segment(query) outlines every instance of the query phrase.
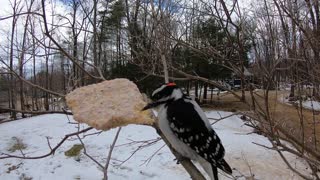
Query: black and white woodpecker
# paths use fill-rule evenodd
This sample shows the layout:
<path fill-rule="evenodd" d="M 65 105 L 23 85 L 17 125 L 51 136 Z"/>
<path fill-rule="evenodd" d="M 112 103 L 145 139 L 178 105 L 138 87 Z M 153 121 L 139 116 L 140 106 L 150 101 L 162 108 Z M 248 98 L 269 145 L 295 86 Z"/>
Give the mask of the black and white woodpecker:
<path fill-rule="evenodd" d="M 159 107 L 158 115 L 159 123 L 159 128 L 175 150 L 185 157 L 198 162 L 204 169 L 210 177 L 211 179 L 218 180 L 218 168 L 229 174 L 232 174 L 232 170 L 228 164 L 224 159 L 225 151 L 220 139 L 211 126 L 205 114 L 197 103 L 184 93 L 182 91 L 175 83 L 168 83 L 155 90 L 152 94 L 151 99 L 154 101 L 142 109 L 144 110 Z"/>

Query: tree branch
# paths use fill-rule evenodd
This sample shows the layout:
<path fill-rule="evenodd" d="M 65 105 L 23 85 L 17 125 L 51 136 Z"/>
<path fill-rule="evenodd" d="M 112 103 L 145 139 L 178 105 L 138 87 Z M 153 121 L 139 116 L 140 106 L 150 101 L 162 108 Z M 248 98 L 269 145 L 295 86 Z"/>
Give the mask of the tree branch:
<path fill-rule="evenodd" d="M 19 113 L 30 114 L 35 115 L 50 114 L 62 114 L 73 115 L 72 112 L 64 111 L 31 111 L 21 110 L 6 108 L 1 108 L 0 106 L 0 111 L 13 112 Z"/>
<path fill-rule="evenodd" d="M 168 146 L 170 150 L 173 154 L 179 161 L 184 168 L 189 174 L 192 179 L 195 180 L 205 180 L 205 178 L 197 168 L 190 160 L 190 159 L 184 157 L 179 153 L 175 150 L 173 149 L 169 142 L 163 134 L 157 124 L 156 124 L 152 127 L 154 127 L 159 135 L 167 145 Z"/>
<path fill-rule="evenodd" d="M 84 129 L 80 131 L 72 133 L 65 135 L 65 137 L 53 148 L 50 147 L 51 151 L 46 154 L 39 156 L 33 156 L 35 157 L 29 156 L 20 156 L 3 153 L 0 153 L 0 159 L 16 158 L 21 159 L 41 159 L 47 157 L 51 155 L 54 155 L 55 151 L 70 137 L 80 135 L 78 134 L 84 133 L 94 128 L 90 127 L 85 129 Z"/>
<path fill-rule="evenodd" d="M 119 127 L 117 132 L 114 138 L 112 145 L 110 147 L 107 159 L 106 164 L 103 170 L 104 174 L 104 178 L 102 179 L 107 180 L 108 180 L 107 172 L 108 174 L 108 169 L 112 154 L 114 148 L 119 135 L 121 130 L 121 127 Z"/>

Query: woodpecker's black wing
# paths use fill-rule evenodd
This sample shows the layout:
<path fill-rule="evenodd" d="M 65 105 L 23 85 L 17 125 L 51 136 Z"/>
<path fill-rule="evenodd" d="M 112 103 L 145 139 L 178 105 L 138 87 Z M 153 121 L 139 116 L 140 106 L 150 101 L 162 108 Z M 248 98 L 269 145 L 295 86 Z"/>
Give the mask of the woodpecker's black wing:
<path fill-rule="evenodd" d="M 205 123 L 200 114 L 198 114 L 203 112 L 198 112 L 192 103 L 190 102 L 191 100 L 184 98 L 182 98 L 166 104 L 167 108 L 167 114 L 170 128 L 178 138 L 190 147 L 197 153 L 202 157 L 215 166 L 223 170 L 228 173 L 232 173 L 232 171 L 228 164 L 223 159 L 225 151 L 223 146 L 219 138 L 212 128 L 208 128 Z"/>

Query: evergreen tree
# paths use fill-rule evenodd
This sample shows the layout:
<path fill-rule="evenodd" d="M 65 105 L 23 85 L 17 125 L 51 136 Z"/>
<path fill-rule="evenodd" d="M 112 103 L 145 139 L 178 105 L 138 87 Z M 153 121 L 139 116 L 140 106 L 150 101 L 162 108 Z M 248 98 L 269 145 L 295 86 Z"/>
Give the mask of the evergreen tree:
<path fill-rule="evenodd" d="M 116 77 L 121 75 L 121 71 L 126 62 L 122 55 L 123 50 L 122 50 L 121 46 L 123 43 L 122 41 L 123 19 L 125 16 L 125 11 L 124 4 L 123 0 L 118 0 L 116 1 L 112 1 L 108 3 L 112 3 L 109 8 L 104 11 L 99 12 L 101 16 L 100 37 L 100 42 L 102 47 L 104 47 L 100 49 L 100 58 L 102 59 L 103 73 L 107 76 L 112 77 Z M 112 61 L 108 61 L 109 58 Z"/>

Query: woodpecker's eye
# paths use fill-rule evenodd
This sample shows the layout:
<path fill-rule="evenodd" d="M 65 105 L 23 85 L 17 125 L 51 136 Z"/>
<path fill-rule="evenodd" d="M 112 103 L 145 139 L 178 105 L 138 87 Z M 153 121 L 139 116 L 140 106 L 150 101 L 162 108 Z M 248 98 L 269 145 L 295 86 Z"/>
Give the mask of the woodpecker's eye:
<path fill-rule="evenodd" d="M 160 94 L 155 94 L 153 98 L 155 99 L 159 99 L 160 98 Z"/>

